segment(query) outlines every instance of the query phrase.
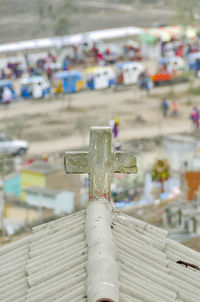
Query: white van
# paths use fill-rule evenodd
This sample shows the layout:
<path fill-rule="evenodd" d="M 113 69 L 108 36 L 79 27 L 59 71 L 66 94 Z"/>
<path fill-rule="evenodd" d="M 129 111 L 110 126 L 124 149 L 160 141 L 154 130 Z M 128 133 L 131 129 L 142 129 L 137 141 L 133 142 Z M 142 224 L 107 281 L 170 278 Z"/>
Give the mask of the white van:
<path fill-rule="evenodd" d="M 116 81 L 116 77 L 114 72 L 112 68 L 108 67 L 100 67 L 96 66 L 98 67 L 93 67 L 86 69 L 86 86 L 88 89 L 97 90 L 104 89 L 114 85 Z"/>
<path fill-rule="evenodd" d="M 119 63 L 115 66 L 117 67 L 118 83 L 121 84 L 127 85 L 132 84 L 136 84 L 138 81 L 139 77 L 141 74 L 141 73 L 145 71 L 144 65 L 142 63 L 136 62 L 126 62 L 124 63 Z"/>
<path fill-rule="evenodd" d="M 171 73 L 174 71 L 180 71 L 185 70 L 186 66 L 185 62 L 182 57 L 177 56 L 173 56 L 175 57 L 168 57 L 170 58 L 166 57 L 165 59 L 165 57 L 160 59 L 159 62 L 160 65 L 165 65 L 168 72 Z"/>
<path fill-rule="evenodd" d="M 50 94 L 50 85 L 49 80 L 42 76 L 33 76 L 31 77 L 23 77 L 21 80 L 21 96 L 25 99 L 29 99 L 31 98 L 36 99 L 45 98 L 49 96 Z"/>

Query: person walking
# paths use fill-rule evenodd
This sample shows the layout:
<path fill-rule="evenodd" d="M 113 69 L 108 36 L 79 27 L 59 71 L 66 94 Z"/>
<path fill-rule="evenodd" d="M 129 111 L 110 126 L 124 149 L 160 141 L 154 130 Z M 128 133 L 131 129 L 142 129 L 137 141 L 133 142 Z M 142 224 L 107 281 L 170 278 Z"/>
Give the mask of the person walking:
<path fill-rule="evenodd" d="M 192 120 L 195 128 L 198 129 L 199 129 L 199 120 L 200 116 L 199 115 L 199 111 L 197 107 L 194 107 L 190 117 L 191 117 Z"/>
<path fill-rule="evenodd" d="M 162 103 L 162 112 L 164 117 L 166 117 L 168 113 L 169 107 L 168 103 L 166 99 L 164 99 Z"/>
<path fill-rule="evenodd" d="M 153 83 L 150 77 L 148 76 L 147 76 L 145 81 L 146 83 L 146 89 L 147 95 L 150 94 L 151 91 L 153 87 Z"/>
<path fill-rule="evenodd" d="M 172 105 L 172 114 L 173 116 L 177 116 L 178 112 L 178 106 L 175 100 L 174 102 L 173 100 Z"/>
<path fill-rule="evenodd" d="M 119 127 L 119 118 L 117 117 L 115 117 L 111 119 L 109 123 L 110 126 L 112 130 L 112 134 L 114 139 L 116 139 L 118 137 Z"/>
<path fill-rule="evenodd" d="M 12 94 L 11 89 L 5 86 L 3 90 L 2 96 L 3 104 L 7 105 L 11 103 L 12 99 Z"/>
<path fill-rule="evenodd" d="M 114 121 L 113 136 L 113 137 L 117 139 L 119 131 L 119 119 L 120 118 L 116 117 L 115 116 Z"/>

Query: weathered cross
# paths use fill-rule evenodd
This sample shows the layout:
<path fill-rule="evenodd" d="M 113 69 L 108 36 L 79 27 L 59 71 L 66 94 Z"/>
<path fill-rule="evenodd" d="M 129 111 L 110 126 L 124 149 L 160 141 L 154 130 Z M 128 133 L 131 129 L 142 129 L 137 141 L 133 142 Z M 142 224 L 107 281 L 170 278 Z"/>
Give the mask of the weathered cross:
<path fill-rule="evenodd" d="M 90 145 L 89 152 L 65 152 L 65 169 L 66 173 L 76 173 L 74 174 L 88 173 L 90 178 L 89 199 L 105 198 L 109 200 L 110 198 L 111 183 L 111 179 L 112 173 L 137 173 L 136 160 L 135 156 L 129 153 L 125 152 L 116 152 L 112 150 L 111 138 L 112 138 L 111 127 L 92 127 L 90 133 Z"/>

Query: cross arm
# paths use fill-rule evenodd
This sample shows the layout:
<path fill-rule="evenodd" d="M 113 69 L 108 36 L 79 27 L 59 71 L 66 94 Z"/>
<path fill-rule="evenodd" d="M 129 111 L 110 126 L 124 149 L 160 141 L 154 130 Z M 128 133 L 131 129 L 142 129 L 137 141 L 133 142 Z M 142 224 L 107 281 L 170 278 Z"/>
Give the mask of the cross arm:
<path fill-rule="evenodd" d="M 119 152 L 113 152 L 113 158 L 114 156 L 113 165 L 114 165 L 113 170 L 114 173 L 128 173 L 126 174 L 133 173 L 137 173 L 136 161 L 136 157 L 133 154 L 121 151 Z"/>
<path fill-rule="evenodd" d="M 65 152 L 64 160 L 65 172 L 68 173 L 80 174 L 83 173 L 89 173 L 89 167 L 88 156 L 88 152 L 80 152 L 76 151 L 78 152 Z"/>

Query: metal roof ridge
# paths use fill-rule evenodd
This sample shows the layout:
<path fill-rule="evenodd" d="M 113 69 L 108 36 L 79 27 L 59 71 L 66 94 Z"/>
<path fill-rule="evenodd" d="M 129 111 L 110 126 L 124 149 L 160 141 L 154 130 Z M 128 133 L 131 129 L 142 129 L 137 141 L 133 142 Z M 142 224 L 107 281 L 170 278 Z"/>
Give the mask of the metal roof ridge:
<path fill-rule="evenodd" d="M 117 250 L 114 237 L 112 231 L 113 208 L 111 202 L 103 198 L 93 199 L 88 203 L 86 210 L 85 232 L 86 234 L 86 242 L 88 246 L 87 279 L 86 285 L 88 302 L 99 302 L 104 301 L 115 302 L 119 302 L 119 267 L 117 261 Z"/>

